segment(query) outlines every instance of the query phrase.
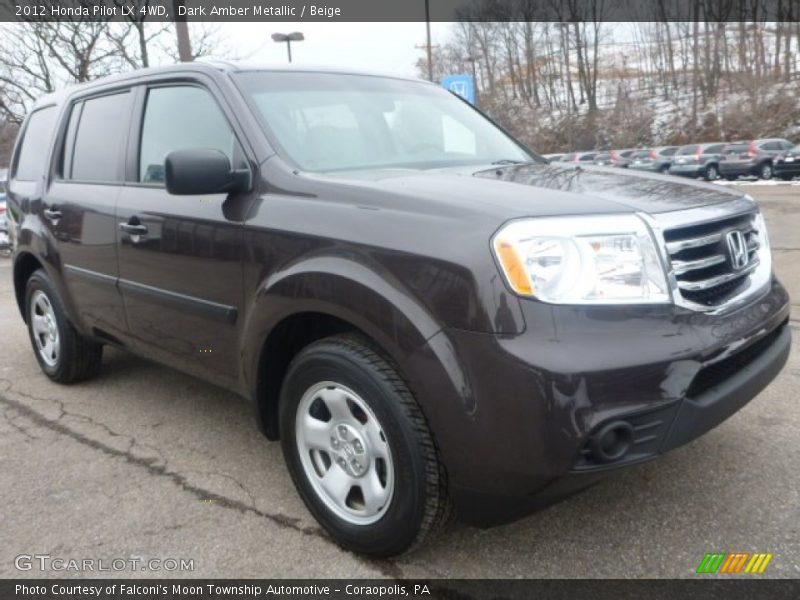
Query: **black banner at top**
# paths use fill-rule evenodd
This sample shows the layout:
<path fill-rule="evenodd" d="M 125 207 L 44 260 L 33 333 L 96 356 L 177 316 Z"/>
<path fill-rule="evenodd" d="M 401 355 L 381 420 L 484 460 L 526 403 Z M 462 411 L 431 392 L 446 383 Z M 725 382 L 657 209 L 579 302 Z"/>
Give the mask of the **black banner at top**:
<path fill-rule="evenodd" d="M 269 22 L 292 21 L 342 22 L 461 21 L 589 21 L 593 22 L 642 21 L 742 21 L 753 22 L 800 21 L 800 0 L 320 0 L 316 1 L 268 0 L 0 0 L 0 21 L 130 21 L 169 22 L 179 20 L 216 22 Z"/>

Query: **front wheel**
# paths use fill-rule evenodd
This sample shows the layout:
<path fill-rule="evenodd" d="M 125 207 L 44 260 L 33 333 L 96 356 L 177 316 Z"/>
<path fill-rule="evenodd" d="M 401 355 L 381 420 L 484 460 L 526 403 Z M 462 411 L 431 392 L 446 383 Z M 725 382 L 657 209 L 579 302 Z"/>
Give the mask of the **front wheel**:
<path fill-rule="evenodd" d="M 764 180 L 770 180 L 773 175 L 773 169 L 772 164 L 767 162 L 762 165 L 760 169 L 759 174 L 760 178 Z"/>
<path fill-rule="evenodd" d="M 704 172 L 704 177 L 706 181 L 715 181 L 719 176 L 718 168 L 713 164 L 707 166 Z"/>
<path fill-rule="evenodd" d="M 375 557 L 386 557 L 399 554 L 418 544 L 445 520 L 448 506 L 444 476 L 431 435 L 420 409 L 395 367 L 366 341 L 354 336 L 334 336 L 315 343 L 302 350 L 291 364 L 282 388 L 280 404 L 280 421 L 283 452 L 292 478 L 306 506 L 337 543 L 350 550 Z"/>
<path fill-rule="evenodd" d="M 60 297 L 48 275 L 41 269 L 33 273 L 27 282 L 25 298 L 26 318 L 30 339 L 37 359 L 43 372 L 51 379 L 60 383 L 72 383 L 88 379 L 98 371 L 102 358 L 102 346 L 82 336 L 68 320 Z"/>

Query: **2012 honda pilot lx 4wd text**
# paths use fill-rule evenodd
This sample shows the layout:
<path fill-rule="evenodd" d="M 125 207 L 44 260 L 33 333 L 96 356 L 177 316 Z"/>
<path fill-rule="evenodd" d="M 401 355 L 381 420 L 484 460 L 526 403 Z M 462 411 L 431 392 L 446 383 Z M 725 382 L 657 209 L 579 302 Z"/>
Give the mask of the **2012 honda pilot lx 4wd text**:
<path fill-rule="evenodd" d="M 788 293 L 773 276 L 767 229 L 756 204 L 746 195 L 709 184 L 585 164 L 547 163 L 461 99 L 430 83 L 393 77 L 209 63 L 135 72 L 45 96 L 34 105 L 16 144 L 8 182 L 16 296 L 41 370 L 56 382 L 71 383 L 98 373 L 103 345 L 118 346 L 214 382 L 252 400 L 258 424 L 270 439 L 280 439 L 290 474 L 309 510 L 338 543 L 374 557 L 398 554 L 418 543 L 454 511 L 463 521 L 485 525 L 507 521 L 590 484 L 606 473 L 651 459 L 706 432 L 743 406 L 773 379 L 787 360 L 790 345 Z"/>

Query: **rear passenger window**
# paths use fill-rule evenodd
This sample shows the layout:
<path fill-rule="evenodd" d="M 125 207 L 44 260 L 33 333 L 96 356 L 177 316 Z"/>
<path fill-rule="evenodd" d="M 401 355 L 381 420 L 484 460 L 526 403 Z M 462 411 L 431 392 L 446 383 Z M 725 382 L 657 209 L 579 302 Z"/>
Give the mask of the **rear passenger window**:
<path fill-rule="evenodd" d="M 148 95 L 141 135 L 139 169 L 139 181 L 146 183 L 164 183 L 164 160 L 169 152 L 188 149 L 214 149 L 222 151 L 233 164 L 235 151 L 235 137 L 223 113 L 210 93 L 202 88 L 190 86 L 151 88 Z"/>
<path fill-rule="evenodd" d="M 56 115 L 55 106 L 38 110 L 31 114 L 24 132 L 16 160 L 15 168 L 12 177 L 22 181 L 35 181 L 43 176 L 45 169 L 45 162 L 50 150 L 50 141 Z"/>
<path fill-rule="evenodd" d="M 80 181 L 105 182 L 116 182 L 122 180 L 122 164 L 121 160 L 127 138 L 128 115 L 130 114 L 130 92 L 89 99 L 73 107 L 68 132 L 74 132 L 74 144 L 68 136 L 63 174 L 65 178 Z"/>

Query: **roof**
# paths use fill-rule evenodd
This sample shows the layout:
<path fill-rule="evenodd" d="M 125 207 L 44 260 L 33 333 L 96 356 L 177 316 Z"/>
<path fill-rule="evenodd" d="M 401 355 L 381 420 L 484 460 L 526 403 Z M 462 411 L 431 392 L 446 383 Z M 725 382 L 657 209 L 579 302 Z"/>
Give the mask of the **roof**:
<path fill-rule="evenodd" d="M 88 82 L 70 85 L 60 90 L 43 96 L 36 101 L 33 108 L 48 104 L 59 103 L 68 95 L 77 90 L 84 90 L 115 83 L 132 82 L 156 75 L 168 73 L 181 73 L 192 72 L 203 73 L 269 71 L 315 73 L 323 73 L 380 77 L 427 83 L 431 82 L 412 77 L 350 68 L 315 65 L 277 64 L 254 63 L 235 61 L 215 60 L 200 60 L 188 63 L 180 63 L 164 66 L 135 70 L 96 79 Z"/>

